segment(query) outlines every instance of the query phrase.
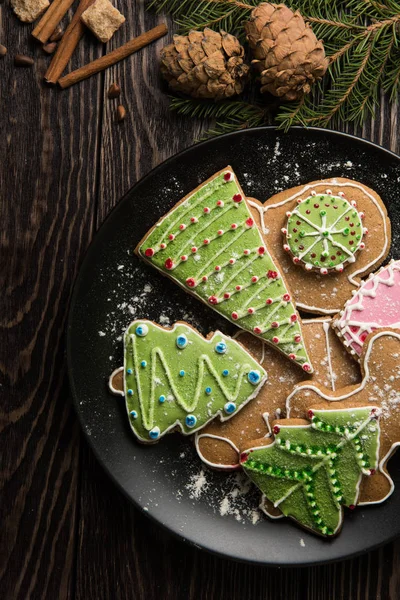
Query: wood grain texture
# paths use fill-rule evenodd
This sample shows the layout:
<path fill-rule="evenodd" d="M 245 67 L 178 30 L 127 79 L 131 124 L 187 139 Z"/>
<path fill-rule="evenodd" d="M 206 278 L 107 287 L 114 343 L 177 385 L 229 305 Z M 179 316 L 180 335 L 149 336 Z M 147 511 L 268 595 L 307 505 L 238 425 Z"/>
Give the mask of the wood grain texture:
<path fill-rule="evenodd" d="M 165 38 L 103 73 L 67 91 L 45 88 L 40 81 L 50 59 L 28 40 L 30 27 L 19 25 L 8 6 L 0 3 L 0 40 L 10 52 L 0 63 L 0 206 L 2 221 L 0 232 L 0 277 L 2 296 L 0 351 L 1 404 L 0 441 L 3 459 L 1 483 L 0 588 L 4 600 L 50 599 L 115 600 L 260 600 L 395 600 L 400 598 L 400 541 L 354 560 L 310 569 L 269 569 L 230 562 L 186 545 L 138 512 L 107 478 L 82 437 L 68 398 L 65 369 L 63 330 L 71 288 L 83 253 L 94 232 L 121 196 L 140 178 L 165 159 L 188 146 L 201 134 L 202 124 L 169 114 L 166 91 L 154 66 Z M 362 128 L 348 130 L 399 152 L 397 107 L 383 99 L 379 112 Z M 116 5 L 128 19 L 107 47 L 109 51 L 165 19 L 145 11 L 144 1 L 116 0 Z M 103 54 L 103 47 L 88 33 L 75 54 L 67 72 Z M 11 59 L 16 52 L 36 56 L 33 70 L 14 70 Z M 120 99 L 107 100 L 107 91 L 112 81 L 122 85 Z M 121 102 L 129 113 L 123 124 L 116 121 L 116 106 Z"/>
<path fill-rule="evenodd" d="M 44 87 L 41 81 L 49 59 L 28 37 L 32 26 L 21 26 L 7 5 L 1 4 L 0 38 L 9 51 L 0 64 L 1 135 L 0 140 L 0 190 L 1 224 L 0 235 L 1 319 L 0 350 L 1 406 L 0 445 L 2 453 L 0 563 L 0 589 L 2 598 L 15 600 L 31 598 L 72 598 L 78 475 L 79 429 L 71 409 L 66 382 L 63 334 L 65 318 L 72 286 L 81 257 L 92 235 L 95 213 L 96 182 L 99 159 L 99 135 L 98 116 L 101 110 L 101 81 L 91 80 L 84 98 L 77 89 L 64 94 L 57 90 Z M 91 42 L 82 45 L 74 59 L 77 64 L 101 54 L 101 47 Z M 12 56 L 18 52 L 34 56 L 36 65 L 31 69 L 14 69 Z"/>

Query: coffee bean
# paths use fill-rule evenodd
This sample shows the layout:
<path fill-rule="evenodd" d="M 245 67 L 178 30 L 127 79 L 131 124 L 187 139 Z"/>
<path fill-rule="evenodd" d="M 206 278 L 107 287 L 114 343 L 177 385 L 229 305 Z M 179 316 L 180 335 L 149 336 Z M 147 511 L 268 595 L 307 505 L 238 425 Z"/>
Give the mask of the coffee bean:
<path fill-rule="evenodd" d="M 111 99 L 119 97 L 120 93 L 121 93 L 121 89 L 119 85 L 115 83 L 112 83 L 109 88 L 108 91 L 108 98 Z"/>
<path fill-rule="evenodd" d="M 14 58 L 14 65 L 18 67 L 32 67 L 34 63 L 34 60 L 30 57 L 21 54 L 17 54 Z"/>
<path fill-rule="evenodd" d="M 52 42 L 56 42 L 60 41 L 64 34 L 64 32 L 61 28 L 60 26 L 57 26 L 52 35 L 50 36 L 49 41 Z"/>
<path fill-rule="evenodd" d="M 117 108 L 117 120 L 118 122 L 122 122 L 126 117 L 126 111 L 124 107 L 125 106 L 119 105 Z"/>
<path fill-rule="evenodd" d="M 49 43 L 43 46 L 43 50 L 48 54 L 53 54 L 57 47 L 57 43 L 55 42 L 51 42 L 53 43 Z"/>

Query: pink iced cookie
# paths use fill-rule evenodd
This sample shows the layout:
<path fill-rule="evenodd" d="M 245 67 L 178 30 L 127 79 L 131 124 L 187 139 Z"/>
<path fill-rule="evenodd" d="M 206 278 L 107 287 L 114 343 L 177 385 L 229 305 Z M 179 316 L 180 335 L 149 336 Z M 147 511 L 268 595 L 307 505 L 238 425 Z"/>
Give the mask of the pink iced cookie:
<path fill-rule="evenodd" d="M 360 356 L 363 344 L 368 334 L 379 328 L 385 327 L 400 328 L 400 260 L 392 260 L 389 264 L 370 276 L 346 303 L 344 308 L 333 322 L 333 326 L 339 336 L 343 338 L 345 345 L 353 355 Z"/>

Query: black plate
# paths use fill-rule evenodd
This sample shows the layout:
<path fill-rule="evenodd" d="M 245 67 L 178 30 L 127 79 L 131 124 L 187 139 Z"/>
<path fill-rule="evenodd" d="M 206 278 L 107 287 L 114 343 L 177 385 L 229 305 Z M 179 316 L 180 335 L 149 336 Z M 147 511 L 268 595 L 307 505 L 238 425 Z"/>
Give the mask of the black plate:
<path fill-rule="evenodd" d="M 122 364 L 122 345 L 120 335 L 133 317 L 148 318 L 168 324 L 181 319 L 191 321 L 204 334 L 216 328 L 231 334 L 235 328 L 156 271 L 148 267 L 132 255 L 132 249 L 150 227 L 183 196 L 217 171 L 231 163 L 247 195 L 263 200 L 280 190 L 321 178 L 340 176 L 354 178 L 375 189 L 385 202 L 392 220 L 394 249 L 399 247 L 400 204 L 398 200 L 400 173 L 400 158 L 372 144 L 347 135 L 319 129 L 292 129 L 287 135 L 270 128 L 261 128 L 223 136 L 195 146 L 165 162 L 134 186 L 112 212 L 97 234 L 84 260 L 74 290 L 68 325 L 68 360 L 71 386 L 77 411 L 84 431 L 98 459 L 113 479 L 132 501 L 173 532 L 194 544 L 228 557 L 271 565 L 306 565 L 341 559 L 369 550 L 400 535 L 400 487 L 384 505 L 360 508 L 346 515 L 342 532 L 336 539 L 329 541 L 311 535 L 288 520 L 272 521 L 262 518 L 256 525 L 258 494 L 253 490 L 247 491 L 243 476 L 211 472 L 202 466 L 191 444 L 179 435 L 171 435 L 150 447 L 137 444 L 129 429 L 122 398 L 111 397 L 105 384 L 111 371 Z M 400 482 L 399 460 L 393 459 L 391 468 L 396 484 Z"/>

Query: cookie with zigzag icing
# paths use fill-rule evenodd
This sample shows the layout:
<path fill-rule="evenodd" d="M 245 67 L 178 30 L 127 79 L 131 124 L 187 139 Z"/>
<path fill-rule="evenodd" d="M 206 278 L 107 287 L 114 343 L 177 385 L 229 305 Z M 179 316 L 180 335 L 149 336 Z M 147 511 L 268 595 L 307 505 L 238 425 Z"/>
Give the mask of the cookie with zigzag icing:
<path fill-rule="evenodd" d="M 299 309 L 313 313 L 331 315 L 338 313 L 352 293 L 360 285 L 361 279 L 377 268 L 388 255 L 391 241 L 391 225 L 384 203 L 376 192 L 361 183 L 343 178 L 316 181 L 281 192 L 271 197 L 263 204 L 254 199 L 248 199 L 248 203 L 253 212 L 260 220 L 265 242 L 271 248 L 284 273 Z"/>
<path fill-rule="evenodd" d="M 239 460 L 240 448 L 244 447 L 251 441 L 268 433 L 267 420 L 285 417 L 285 404 L 287 396 L 291 393 L 295 385 L 310 376 L 302 372 L 282 356 L 253 336 L 245 332 L 239 332 L 236 337 L 251 353 L 267 371 L 268 375 L 267 381 L 256 398 L 231 419 L 227 422 L 213 421 L 197 434 L 195 439 L 197 451 L 200 457 L 208 466 L 220 470 L 233 470 L 240 467 Z M 304 319 L 302 323 L 304 337 L 314 368 L 311 381 L 323 384 L 331 390 L 361 381 L 360 366 L 349 355 L 331 328 L 331 319 L 322 317 L 317 319 Z"/>
<path fill-rule="evenodd" d="M 124 397 L 130 425 L 137 438 L 143 443 L 154 443 L 168 432 L 179 431 L 185 435 L 193 434 L 217 416 L 224 421 L 236 414 L 251 400 L 257 397 L 267 378 L 265 370 L 239 342 L 217 331 L 205 338 L 185 322 L 177 322 L 171 330 L 146 320 L 137 320 L 130 324 L 124 335 L 124 365 L 111 374 L 109 385 L 111 391 Z"/>
<path fill-rule="evenodd" d="M 199 299 L 241 328 L 251 332 L 281 352 L 291 361 L 301 366 L 304 371 L 311 373 L 312 368 L 303 339 L 300 318 L 296 310 L 293 296 L 287 286 L 284 274 L 275 261 L 259 230 L 259 214 L 252 215 L 243 192 L 230 166 L 214 175 L 180 201 L 148 232 L 135 249 L 136 254 Z"/>

